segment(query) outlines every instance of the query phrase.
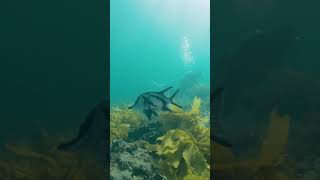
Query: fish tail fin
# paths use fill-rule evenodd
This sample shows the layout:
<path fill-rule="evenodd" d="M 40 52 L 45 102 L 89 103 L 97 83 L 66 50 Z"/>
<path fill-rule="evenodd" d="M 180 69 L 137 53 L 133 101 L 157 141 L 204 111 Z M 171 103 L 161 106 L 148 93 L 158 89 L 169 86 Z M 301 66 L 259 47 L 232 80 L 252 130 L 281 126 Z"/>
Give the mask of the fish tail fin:
<path fill-rule="evenodd" d="M 216 135 L 211 135 L 211 137 L 213 140 L 214 141 L 223 146 L 228 148 L 232 148 L 233 147 L 231 143 L 226 139 L 222 136 L 220 135 L 214 136 Z"/>
<path fill-rule="evenodd" d="M 69 147 L 70 147 L 74 144 L 78 142 L 78 139 L 74 139 L 74 140 L 68 142 L 62 143 L 56 148 L 59 150 L 64 151 L 69 149 Z"/>
<path fill-rule="evenodd" d="M 81 125 L 78 132 L 78 135 L 73 139 L 68 142 L 61 143 L 58 147 L 59 150 L 66 150 L 70 147 L 79 142 L 81 138 L 82 138 L 87 134 L 93 123 L 94 122 L 95 114 L 96 109 L 93 109 L 88 115 L 85 120 Z"/>
<path fill-rule="evenodd" d="M 180 105 L 179 105 L 173 101 L 173 99 L 177 94 L 180 90 L 181 89 L 179 89 L 175 91 L 173 95 L 169 98 L 171 102 L 171 104 L 172 104 L 180 108 L 184 108 Z"/>
<path fill-rule="evenodd" d="M 172 89 L 172 86 L 169 87 L 165 89 L 160 91 L 160 93 L 164 93 L 170 89 Z"/>
<path fill-rule="evenodd" d="M 139 100 L 140 100 L 141 96 L 139 96 L 136 100 L 133 105 L 128 107 L 128 109 L 131 109 L 137 105 Z"/>

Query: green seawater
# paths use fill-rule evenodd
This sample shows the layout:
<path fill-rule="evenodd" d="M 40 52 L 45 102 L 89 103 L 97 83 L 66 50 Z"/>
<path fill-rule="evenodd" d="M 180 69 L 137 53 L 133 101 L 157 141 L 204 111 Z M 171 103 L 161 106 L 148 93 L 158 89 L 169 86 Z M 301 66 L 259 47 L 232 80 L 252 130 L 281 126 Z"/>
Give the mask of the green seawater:
<path fill-rule="evenodd" d="M 201 71 L 203 74 L 202 83 L 209 86 L 210 66 L 210 5 L 209 0 L 186 0 L 188 1 L 174 0 L 157 1 L 141 0 L 137 1 L 123 0 L 119 1 L 111 0 L 110 13 L 110 36 L 111 40 L 110 45 L 110 51 L 111 55 L 110 64 L 110 77 L 111 104 L 113 104 L 133 102 L 138 95 L 144 92 L 161 90 L 159 84 L 164 87 L 169 86 L 173 86 L 178 89 L 178 83 L 188 71 Z"/>
<path fill-rule="evenodd" d="M 145 114 L 138 115 L 139 109 L 128 110 L 129 105 L 133 105 L 139 95 L 146 92 L 158 92 L 172 85 L 173 89 L 165 94 L 169 98 L 175 90 L 181 89 L 174 99 L 176 103 L 184 107 L 183 111 L 190 111 L 193 99 L 196 95 L 203 98 L 203 111 L 208 116 L 209 106 L 210 82 L 210 0 L 141 0 L 137 1 L 125 0 L 111 0 L 110 13 L 110 90 L 111 116 L 110 122 L 111 134 L 111 157 L 110 162 L 111 179 L 160 179 L 165 176 L 170 179 L 178 179 L 187 176 L 184 169 L 176 173 L 169 173 L 168 168 L 172 169 L 172 159 L 168 158 L 161 159 L 171 167 L 159 165 L 160 157 L 156 157 L 146 150 L 148 146 L 156 146 L 156 139 L 171 131 L 170 138 L 180 133 L 184 134 L 187 130 L 173 124 L 171 129 L 165 129 L 165 124 L 169 124 L 175 120 L 173 112 L 169 112 L 167 118 L 160 110 L 157 117 L 153 115 L 150 120 L 146 120 Z M 209 157 L 207 150 L 203 155 L 197 147 L 189 152 L 187 148 L 180 148 L 179 151 L 189 153 L 193 158 L 197 154 L 202 158 L 198 164 L 192 163 L 187 166 L 194 167 L 199 164 L 205 166 L 209 163 L 203 157 Z M 177 119 L 177 123 L 185 117 L 190 122 L 196 121 L 190 116 L 184 114 L 183 118 Z M 208 178 L 208 168 L 201 176 Z M 200 176 L 199 168 L 193 172 Z M 208 132 L 204 137 L 209 138 Z M 157 151 L 162 151 L 160 146 Z M 188 132 L 192 129 L 190 125 Z M 182 164 L 180 168 L 185 169 Z M 201 74 L 199 78 L 196 74 Z M 180 138 L 190 138 L 184 136 Z M 141 142 L 145 142 L 150 145 Z"/>

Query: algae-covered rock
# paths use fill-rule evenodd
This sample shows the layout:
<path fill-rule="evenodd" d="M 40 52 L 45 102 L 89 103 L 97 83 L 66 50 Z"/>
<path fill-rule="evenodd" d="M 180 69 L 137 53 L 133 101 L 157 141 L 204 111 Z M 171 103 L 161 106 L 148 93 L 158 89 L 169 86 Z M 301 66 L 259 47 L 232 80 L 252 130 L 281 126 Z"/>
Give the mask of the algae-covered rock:
<path fill-rule="evenodd" d="M 131 110 L 118 108 L 111 111 L 111 171 L 112 179 L 168 179 L 172 180 L 179 179 L 192 179 L 196 180 L 209 179 L 210 141 L 210 129 L 205 126 L 209 118 L 202 115 L 200 110 L 201 106 L 201 98 L 195 98 L 191 107 L 190 111 L 184 111 L 178 107 L 172 106 L 169 108 L 173 111 L 159 113 L 159 116 L 151 121 L 147 121 L 141 114 Z M 155 152 L 154 157 L 152 154 Z"/>
<path fill-rule="evenodd" d="M 123 180 L 127 179 L 134 180 L 141 180 L 145 179 L 152 180 L 159 180 L 160 175 L 157 172 L 157 168 L 154 159 L 146 148 L 148 143 L 143 141 L 137 141 L 129 143 L 121 140 L 113 140 L 111 147 L 111 159 L 110 163 L 111 169 L 111 180 Z"/>
<path fill-rule="evenodd" d="M 125 139 L 128 137 L 128 133 L 141 126 L 146 121 L 145 117 L 141 114 L 132 110 L 130 110 L 126 108 L 113 108 L 110 113 L 110 139 L 111 141 L 115 139 Z"/>
<path fill-rule="evenodd" d="M 128 137 L 127 141 L 131 141 L 144 140 L 152 144 L 156 143 L 156 139 L 161 136 L 165 133 L 162 128 L 163 124 L 156 119 L 157 120 L 150 121 L 145 123 L 141 126 L 140 127 L 135 129 L 128 133 Z"/>

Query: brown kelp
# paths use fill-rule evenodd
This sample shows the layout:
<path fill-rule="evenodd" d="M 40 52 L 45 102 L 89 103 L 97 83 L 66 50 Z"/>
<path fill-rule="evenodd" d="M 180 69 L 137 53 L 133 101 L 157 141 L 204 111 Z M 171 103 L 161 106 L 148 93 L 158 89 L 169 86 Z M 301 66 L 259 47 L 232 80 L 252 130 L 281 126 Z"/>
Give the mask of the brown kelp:
<path fill-rule="evenodd" d="M 124 136 L 115 134 L 111 139 L 115 142 L 121 142 L 122 146 L 118 146 L 126 157 L 120 159 L 114 158 L 113 166 L 115 174 L 125 173 L 118 177 L 128 177 L 132 179 L 140 179 L 142 175 L 137 175 L 134 169 L 141 169 L 145 172 L 155 172 L 155 174 L 145 173 L 150 177 L 165 177 L 168 179 L 182 179 L 186 180 L 191 179 L 209 179 L 210 175 L 210 168 L 212 168 L 215 177 L 219 179 L 272 180 L 279 180 L 296 179 L 295 168 L 295 162 L 287 158 L 287 147 L 290 122 L 290 117 L 281 115 L 275 110 L 271 112 L 268 129 L 263 139 L 260 150 L 255 156 L 240 158 L 234 155 L 232 150 L 212 142 L 213 146 L 210 146 L 210 127 L 207 127 L 209 117 L 204 116 L 201 111 L 201 99 L 196 97 L 193 102 L 189 111 L 185 111 L 175 106 L 170 106 L 171 112 L 161 112 L 157 118 L 152 121 L 148 121 L 145 117 L 138 113 L 124 108 L 117 108 L 112 110 L 111 123 L 116 127 L 115 131 L 119 131 L 125 126 Z M 144 137 L 144 133 L 149 134 L 152 130 L 160 133 L 153 133 L 157 141 L 142 140 L 138 138 L 132 138 L 130 132 L 141 132 L 140 137 Z M 138 154 L 144 154 L 147 158 L 141 158 L 135 159 Z M 129 163 L 138 161 L 144 159 L 142 163 Z M 156 125 L 156 128 L 148 128 L 152 125 Z M 210 165 L 210 160 L 215 163 Z M 144 166 L 134 167 L 139 164 Z M 118 152 L 111 152 L 116 154 Z"/>
<path fill-rule="evenodd" d="M 151 150 L 156 152 L 159 165 L 160 172 L 165 175 L 169 179 L 209 179 L 210 175 L 210 167 L 209 163 L 210 157 L 210 129 L 204 125 L 208 122 L 208 117 L 202 116 L 200 110 L 201 102 L 200 98 L 195 97 L 193 103 L 189 112 L 185 112 L 178 108 L 173 106 L 171 108 L 173 112 L 164 112 L 159 115 L 158 119 L 162 124 L 162 128 L 166 133 L 165 135 L 158 138 L 159 143 L 151 146 Z"/>
<path fill-rule="evenodd" d="M 111 173 L 113 178 L 126 176 L 132 179 L 140 179 L 143 175 L 137 175 L 136 168 L 136 163 L 132 163 L 126 170 L 122 168 L 124 174 L 120 175 L 118 170 L 125 164 L 131 162 L 130 159 L 135 160 L 132 162 L 140 162 L 143 158 L 135 159 L 136 155 L 143 153 L 145 157 L 153 157 L 153 160 L 143 160 L 144 168 L 141 167 L 137 168 L 146 170 L 152 168 L 156 173 L 152 175 L 148 175 L 148 178 L 158 176 L 170 179 L 209 179 L 210 169 L 209 163 L 210 157 L 210 130 L 206 125 L 208 122 L 209 118 L 202 115 L 200 110 L 201 102 L 201 98 L 195 98 L 191 106 L 191 110 L 186 112 L 174 105 L 169 107 L 172 110 L 168 112 L 161 112 L 156 119 L 149 121 L 140 113 L 124 108 L 113 108 L 111 112 L 111 138 L 112 142 L 111 147 L 111 167 L 113 167 Z M 126 154 L 126 163 L 116 158 L 117 154 L 114 147 L 121 141 L 121 155 Z M 157 140 L 156 142 L 152 141 L 146 137 L 151 136 Z M 131 152 L 127 153 L 122 151 L 126 149 Z M 142 141 L 143 137 L 146 141 Z M 149 161 L 153 165 L 148 164 Z M 149 151 L 145 152 L 146 148 Z"/>
<path fill-rule="evenodd" d="M 244 159 L 236 159 L 231 151 L 222 147 L 218 145 L 213 145 L 212 153 L 214 154 L 213 165 L 213 170 L 218 179 L 242 179 L 249 180 L 247 179 L 258 180 L 276 180 L 297 179 L 294 173 L 293 164 L 286 157 L 286 147 L 288 139 L 288 133 L 290 122 L 289 116 L 281 116 L 274 111 L 271 114 L 268 132 L 266 137 L 263 141 L 260 153 L 256 157 Z"/>
<path fill-rule="evenodd" d="M 131 131 L 142 126 L 145 121 L 146 121 L 145 117 L 141 114 L 135 111 L 125 108 L 116 107 L 112 109 L 110 113 L 110 139 L 111 141 L 115 139 L 126 139 L 128 136 L 129 131 Z"/>
<path fill-rule="evenodd" d="M 36 145 L 32 144 L 6 144 L 6 151 L 1 154 L 2 157 L 0 163 L 0 179 L 13 180 L 44 180 L 42 179 L 51 180 L 55 180 L 59 179 L 64 180 L 81 180 L 98 179 L 104 176 L 104 171 L 101 165 L 89 158 L 80 157 L 76 154 L 73 154 L 56 150 L 51 144 L 58 144 L 52 139 L 61 139 L 56 137 L 51 137 L 47 135 L 39 139 Z"/>

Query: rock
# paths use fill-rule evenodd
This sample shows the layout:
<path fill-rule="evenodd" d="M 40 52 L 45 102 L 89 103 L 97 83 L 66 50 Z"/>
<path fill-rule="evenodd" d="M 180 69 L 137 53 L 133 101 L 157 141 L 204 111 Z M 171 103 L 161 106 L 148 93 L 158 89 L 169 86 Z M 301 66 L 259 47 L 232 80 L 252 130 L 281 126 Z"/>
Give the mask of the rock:
<path fill-rule="evenodd" d="M 146 148 L 144 143 L 141 141 L 130 142 L 126 142 L 122 140 L 113 140 L 111 147 L 111 179 L 114 180 L 141 180 L 145 179 L 152 180 L 163 180 L 166 178 L 156 173 L 158 168 L 155 166 L 155 161 L 152 156 Z"/>

